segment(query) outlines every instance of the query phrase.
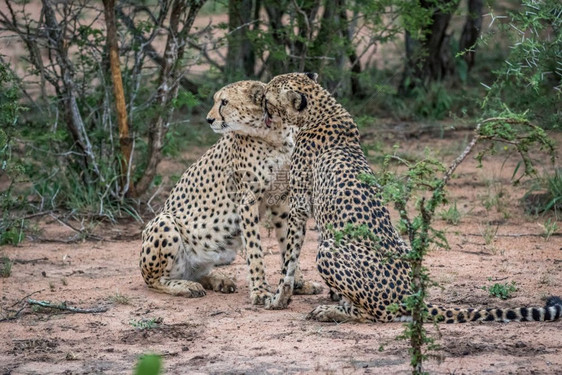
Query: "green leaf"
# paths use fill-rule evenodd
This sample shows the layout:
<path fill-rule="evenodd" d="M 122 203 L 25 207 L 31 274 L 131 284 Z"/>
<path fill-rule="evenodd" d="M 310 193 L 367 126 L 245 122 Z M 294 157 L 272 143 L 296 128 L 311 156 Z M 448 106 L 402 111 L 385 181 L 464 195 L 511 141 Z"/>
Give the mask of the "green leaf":
<path fill-rule="evenodd" d="M 162 359 L 160 355 L 154 354 L 148 354 L 141 356 L 137 364 L 134 375 L 159 375 L 161 371 L 162 363 Z"/>

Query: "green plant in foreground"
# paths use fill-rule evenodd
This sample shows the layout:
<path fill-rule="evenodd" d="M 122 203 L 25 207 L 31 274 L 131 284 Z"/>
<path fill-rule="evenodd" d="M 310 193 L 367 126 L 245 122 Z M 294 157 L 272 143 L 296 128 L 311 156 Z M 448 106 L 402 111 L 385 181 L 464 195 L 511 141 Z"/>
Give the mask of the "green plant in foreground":
<path fill-rule="evenodd" d="M 130 298 L 126 296 L 119 292 L 114 293 L 116 294 L 110 296 L 109 299 L 109 300 L 115 304 L 128 305 L 130 304 Z"/>
<path fill-rule="evenodd" d="M 339 245 L 344 238 L 344 237 L 355 238 L 362 238 L 369 239 L 375 242 L 378 242 L 378 237 L 370 230 L 368 226 L 364 224 L 360 225 L 354 225 L 350 223 L 347 223 L 342 230 L 335 230 L 333 225 L 329 224 L 326 229 L 333 233 L 334 237 L 335 244 Z"/>
<path fill-rule="evenodd" d="M 491 245 L 494 241 L 496 237 L 499 227 L 499 225 L 495 225 L 495 226 L 490 223 L 487 223 L 483 229 L 480 229 L 481 233 L 486 245 Z"/>
<path fill-rule="evenodd" d="M 543 224 L 539 224 L 543 229 L 543 236 L 546 242 L 547 241 L 548 241 L 551 236 L 558 230 L 558 225 L 556 220 L 552 221 L 553 220 L 549 219 Z"/>
<path fill-rule="evenodd" d="M 484 290 L 487 290 L 490 295 L 504 300 L 512 297 L 512 294 L 518 290 L 514 281 L 510 283 L 506 283 L 500 284 L 501 283 L 496 283 L 489 287 L 483 287 Z"/>
<path fill-rule="evenodd" d="M 440 215 L 441 219 L 445 220 L 448 224 L 454 225 L 458 225 L 460 223 L 461 215 L 461 214 L 457 207 L 457 203 L 455 201 L 448 209 L 441 212 Z"/>
<path fill-rule="evenodd" d="M 145 354 L 140 357 L 135 368 L 134 375 L 158 375 L 161 373 L 162 365 L 162 356 L 155 354 Z"/>
<path fill-rule="evenodd" d="M 0 223 L 0 245 L 17 245 L 22 242 L 25 237 L 23 229 L 25 228 L 23 219 L 20 226 L 16 226 L 19 221 L 6 219 L 4 222 Z M 9 227 L 4 227 L 6 223 Z"/>
<path fill-rule="evenodd" d="M 162 321 L 162 318 L 150 318 L 148 319 L 144 318 L 138 320 L 132 319 L 129 323 L 133 328 L 141 330 L 144 330 L 156 328 Z"/>
<path fill-rule="evenodd" d="M 543 210 L 546 211 L 553 209 L 556 213 L 558 209 L 562 209 L 562 169 L 557 169 L 554 174 L 546 178 L 546 184 L 547 188 L 548 200 Z"/>
<path fill-rule="evenodd" d="M 1 257 L 0 258 L 0 277 L 2 278 L 6 278 L 11 276 L 12 262 L 8 257 L 4 256 L 3 256 Z"/>
<path fill-rule="evenodd" d="M 488 118 L 479 123 L 470 142 L 457 158 L 447 168 L 427 150 L 424 159 L 417 161 L 410 161 L 400 157 L 395 149 L 395 154 L 386 156 L 382 171 L 376 180 L 380 182 L 384 202 L 394 202 L 400 216 L 400 224 L 406 228 L 411 250 L 403 258 L 411 265 L 411 295 L 403 299 L 403 305 L 411 313 L 412 321 L 406 324 L 404 332 L 399 338 L 411 341 L 409 349 L 413 374 L 424 374 L 422 365 L 428 356 L 428 352 L 435 348 L 433 337 L 429 337 L 423 325 L 428 318 L 426 305 L 427 287 L 431 282 L 428 271 L 423 265 L 423 260 L 432 245 L 443 247 L 448 245 L 444 233 L 434 228 L 432 224 L 437 207 L 446 203 L 446 187 L 454 172 L 470 153 L 478 142 L 489 140 L 491 145 L 478 153 L 477 160 L 482 161 L 486 155 L 494 152 L 496 143 L 504 143 L 515 148 L 523 160 L 524 168 L 521 175 L 514 182 L 518 182 L 522 177 L 535 174 L 534 164 L 528 153 L 532 145 L 547 150 L 552 158 L 554 151 L 552 141 L 547 137 L 542 129 L 529 123 L 523 116 L 506 111 L 505 117 Z M 390 171 L 391 161 L 406 167 L 406 171 L 397 167 L 396 171 Z M 415 210 L 411 209 L 410 201 L 415 202 Z M 389 310 L 398 309 L 400 306 L 389 306 Z"/>
<path fill-rule="evenodd" d="M 542 177 L 534 182 L 531 187 L 526 193 L 522 200 L 525 205 L 526 211 L 534 215 L 538 215 L 552 210 L 556 218 L 558 220 L 562 209 L 562 169 L 558 168 L 551 174 L 546 174 Z"/>

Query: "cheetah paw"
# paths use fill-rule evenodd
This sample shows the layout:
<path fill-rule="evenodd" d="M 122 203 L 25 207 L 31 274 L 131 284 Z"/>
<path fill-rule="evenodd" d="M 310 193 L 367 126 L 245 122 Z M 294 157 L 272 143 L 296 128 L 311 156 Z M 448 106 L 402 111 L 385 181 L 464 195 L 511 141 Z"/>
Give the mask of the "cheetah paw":
<path fill-rule="evenodd" d="M 315 282 L 309 281 L 305 281 L 296 286 L 295 284 L 294 293 L 296 295 L 314 295 L 322 293 L 323 289 L 323 288 L 322 284 Z"/>
<path fill-rule="evenodd" d="M 189 295 L 188 293 L 187 296 L 187 297 L 192 298 L 197 298 L 204 297 L 206 294 L 205 290 L 191 290 Z"/>
<path fill-rule="evenodd" d="M 254 305 L 262 305 L 266 304 L 266 301 L 270 300 L 272 296 L 272 294 L 267 287 L 261 287 L 254 289 L 250 294 L 251 303 Z"/>
<path fill-rule="evenodd" d="M 186 280 L 173 280 L 161 279 L 160 282 L 156 283 L 150 286 L 163 292 L 178 296 L 184 296 L 188 298 L 195 298 L 202 297 L 206 295 L 206 293 L 202 285 L 198 282 Z"/>
<path fill-rule="evenodd" d="M 275 295 L 266 301 L 265 308 L 271 310 L 278 310 L 287 308 L 288 304 L 289 304 L 293 289 L 290 284 L 286 284 L 282 282 L 279 286 L 277 291 Z"/>
<path fill-rule="evenodd" d="M 191 282 L 188 287 L 181 291 L 178 295 L 182 295 L 187 297 L 190 298 L 198 298 L 202 297 L 206 295 L 206 293 L 202 285 L 198 283 L 192 282 Z"/>
<path fill-rule="evenodd" d="M 350 316 L 349 316 L 340 310 L 339 306 L 325 305 L 321 305 L 317 307 L 306 316 L 306 320 L 314 320 L 322 322 L 344 322 L 350 320 Z"/>
<path fill-rule="evenodd" d="M 234 293 L 236 290 L 236 285 L 233 281 L 228 278 L 224 278 L 226 279 L 216 280 L 213 284 L 212 290 L 216 292 L 227 293 L 227 294 Z"/>
<path fill-rule="evenodd" d="M 310 312 L 306 317 L 307 320 L 313 320 L 325 322 L 328 321 L 332 321 L 331 317 L 330 319 L 331 306 L 325 305 L 320 305 Z"/>
<path fill-rule="evenodd" d="M 205 289 L 212 290 L 216 292 L 227 293 L 234 293 L 236 290 L 236 284 L 227 276 L 217 272 L 215 272 L 210 275 L 201 278 L 201 283 Z"/>

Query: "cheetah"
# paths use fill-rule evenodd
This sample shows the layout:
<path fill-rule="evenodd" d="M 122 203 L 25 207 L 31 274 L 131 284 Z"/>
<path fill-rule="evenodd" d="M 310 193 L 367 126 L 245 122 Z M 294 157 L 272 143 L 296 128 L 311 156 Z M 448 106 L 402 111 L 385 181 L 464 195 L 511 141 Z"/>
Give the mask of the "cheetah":
<path fill-rule="evenodd" d="M 351 116 L 329 93 L 317 83 L 313 73 L 292 73 L 275 77 L 267 84 L 264 101 L 265 123 L 275 128 L 281 123 L 294 125 L 298 127 L 290 165 L 290 210 L 288 220 L 287 245 L 280 283 L 275 296 L 266 302 L 266 307 L 272 309 L 286 308 L 292 293 L 297 261 L 304 238 L 306 218 L 313 217 L 320 233 L 319 248 L 316 260 L 317 268 L 327 285 L 343 297 L 340 305 L 321 305 L 314 309 L 306 318 L 322 321 L 390 322 L 412 320 L 402 302 L 405 297 L 411 294 L 410 265 L 403 259 L 410 249 L 392 226 L 387 208 L 382 204 L 379 187 L 365 183 L 357 177 L 362 174 L 374 175 L 360 146 L 358 129 Z M 470 321 L 542 321 L 559 319 L 562 309 L 562 299 L 551 296 L 545 307 L 504 309 L 447 309 L 437 306 L 429 306 L 429 314 L 434 320 L 455 323 Z M 373 236 L 359 237 L 350 235 L 344 229 L 348 225 L 368 227 Z M 398 307 L 398 311 L 387 308 L 392 305 Z"/>
<path fill-rule="evenodd" d="M 283 259 L 286 241 L 284 236 L 288 213 L 287 182 L 282 180 L 288 171 L 288 163 L 293 146 L 293 129 L 280 123 L 270 127 L 264 124 L 261 103 L 265 84 L 255 81 L 242 81 L 225 86 L 214 95 L 214 104 L 206 119 L 214 131 L 224 135 L 199 160 L 188 168 L 171 192 L 161 212 L 148 223 L 142 234 L 142 246 L 140 254 L 140 269 L 145 282 L 149 287 L 165 293 L 190 297 L 200 297 L 206 294 L 205 289 L 231 294 L 237 289 L 234 281 L 213 267 L 231 263 L 240 249 L 244 249 L 249 270 L 250 298 L 252 304 L 262 304 L 271 295 L 265 276 L 262 251 L 258 225 L 265 212 L 269 210 Z M 304 281 L 297 270 L 297 293 L 308 294 L 320 293 L 321 284 Z"/>

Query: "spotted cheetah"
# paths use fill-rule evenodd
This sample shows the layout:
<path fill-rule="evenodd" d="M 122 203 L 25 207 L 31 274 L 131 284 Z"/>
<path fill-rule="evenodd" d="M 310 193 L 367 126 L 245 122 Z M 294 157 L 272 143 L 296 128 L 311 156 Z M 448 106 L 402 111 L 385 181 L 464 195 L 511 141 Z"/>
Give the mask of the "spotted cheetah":
<path fill-rule="evenodd" d="M 142 275 L 147 285 L 161 292 L 190 297 L 202 297 L 207 289 L 227 293 L 236 291 L 236 285 L 230 278 L 213 268 L 217 265 L 227 264 L 233 261 L 239 249 L 244 249 L 249 270 L 250 296 L 252 304 L 262 304 L 270 294 L 265 276 L 258 222 L 267 210 L 271 212 L 271 218 L 283 257 L 286 241 L 284 237 L 288 212 L 286 183 L 282 177 L 287 175 L 287 166 L 293 146 L 293 129 L 281 123 L 269 127 L 264 124 L 261 106 L 264 84 L 256 81 L 242 81 L 224 87 L 214 95 L 214 104 L 207 116 L 207 121 L 215 132 L 224 134 L 220 140 L 205 153 L 200 159 L 186 170 L 166 201 L 163 210 L 148 223 L 142 234 L 142 248 L 140 254 L 140 266 Z M 304 281 L 297 270 L 297 292 L 304 294 L 319 293 L 322 287 L 318 284 Z"/>
<path fill-rule="evenodd" d="M 299 127 L 290 166 L 290 211 L 288 221 L 287 246 L 280 283 L 275 296 L 265 304 L 272 309 L 285 308 L 292 293 L 296 265 L 305 235 L 305 223 L 308 217 L 314 217 L 321 237 L 316 261 L 318 270 L 328 286 L 343 296 L 341 305 L 322 305 L 313 310 L 307 317 L 320 321 L 362 321 L 387 322 L 412 319 L 402 303 L 405 296 L 411 295 L 410 268 L 404 257 L 410 250 L 391 224 L 388 210 L 381 202 L 379 187 L 366 184 L 357 176 L 372 173 L 360 146 L 358 129 L 349 113 L 325 90 L 316 82 L 313 74 L 292 73 L 276 77 L 267 84 L 264 101 L 265 123 L 274 128 L 282 123 Z M 448 309 L 429 305 L 429 313 L 435 320 L 456 323 L 468 321 L 499 321 L 554 320 L 559 318 L 562 310 L 562 299 L 551 296 L 545 307 L 504 309 Z M 345 234 L 344 228 L 349 225 L 367 227 L 372 236 L 359 237 Z M 342 238 L 335 239 L 335 232 L 344 233 Z M 398 306 L 398 311 L 387 309 L 390 305 Z"/>

